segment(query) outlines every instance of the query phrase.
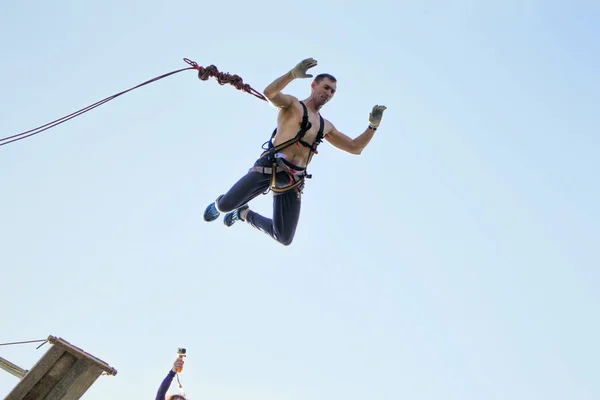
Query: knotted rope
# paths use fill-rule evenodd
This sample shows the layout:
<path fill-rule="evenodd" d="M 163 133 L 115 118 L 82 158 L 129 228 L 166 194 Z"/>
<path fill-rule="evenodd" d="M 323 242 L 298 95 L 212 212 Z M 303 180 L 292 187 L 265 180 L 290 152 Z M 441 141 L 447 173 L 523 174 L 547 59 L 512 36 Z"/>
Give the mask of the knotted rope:
<path fill-rule="evenodd" d="M 74 118 L 122 95 L 143 86 L 183 71 L 194 69 L 198 71 L 198 78 L 206 82 L 210 77 L 214 77 L 220 85 L 230 84 L 239 90 L 249 93 L 262 100 L 267 101 L 264 96 L 249 85 L 244 83 L 240 76 L 222 72 L 219 71 L 216 66 L 212 65 L 205 67 L 200 66 L 194 61 L 184 58 L 183 60 L 191 66 L 189 67 L 177 70 L 158 76 L 133 87 L 108 97 L 63 117 L 50 122 L 30 130 L 14 135 L 6 137 L 0 139 L 0 147 L 15 142 L 40 133 L 62 123 Z"/>

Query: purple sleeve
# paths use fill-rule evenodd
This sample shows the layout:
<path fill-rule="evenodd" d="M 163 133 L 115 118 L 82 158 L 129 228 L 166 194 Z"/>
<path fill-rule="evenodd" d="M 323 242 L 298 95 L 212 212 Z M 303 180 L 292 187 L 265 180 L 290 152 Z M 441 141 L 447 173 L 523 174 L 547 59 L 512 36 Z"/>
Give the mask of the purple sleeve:
<path fill-rule="evenodd" d="M 170 386 L 175 375 L 175 371 L 171 370 L 169 372 L 162 382 L 159 388 L 156 396 L 156 400 L 165 400 L 167 392 Z"/>

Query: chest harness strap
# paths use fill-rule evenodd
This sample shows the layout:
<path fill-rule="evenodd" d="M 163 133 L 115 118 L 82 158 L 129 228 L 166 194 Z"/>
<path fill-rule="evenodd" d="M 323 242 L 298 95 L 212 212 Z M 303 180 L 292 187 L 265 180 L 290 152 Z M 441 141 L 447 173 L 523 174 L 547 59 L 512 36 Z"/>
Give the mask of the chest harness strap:
<path fill-rule="evenodd" d="M 323 118 L 319 113 L 320 123 L 319 131 L 312 145 L 303 140 L 304 135 L 313 126 L 308 118 L 308 112 L 304 103 L 300 101 L 304 111 L 301 123 L 300 128 L 295 137 L 275 146 L 272 144 L 277 132 L 277 127 L 273 132 L 269 141 L 265 142 L 263 146 L 264 151 L 259 158 L 267 157 L 272 158 L 272 167 L 257 167 L 253 169 L 259 172 L 268 173 L 272 174 L 270 189 L 275 193 L 284 193 L 301 185 L 305 178 L 311 178 L 312 174 L 307 174 L 305 169 L 298 171 L 286 165 L 285 160 L 278 161 L 276 154 L 282 150 L 295 144 L 304 146 L 310 149 L 308 156 L 307 165 L 311 161 L 313 154 L 318 154 L 317 147 L 323 140 L 324 122 Z M 284 171 L 290 176 L 290 185 L 283 188 L 276 188 L 276 173 Z M 295 178 L 299 180 L 294 182 Z M 269 146 L 265 149 L 265 145 Z"/>

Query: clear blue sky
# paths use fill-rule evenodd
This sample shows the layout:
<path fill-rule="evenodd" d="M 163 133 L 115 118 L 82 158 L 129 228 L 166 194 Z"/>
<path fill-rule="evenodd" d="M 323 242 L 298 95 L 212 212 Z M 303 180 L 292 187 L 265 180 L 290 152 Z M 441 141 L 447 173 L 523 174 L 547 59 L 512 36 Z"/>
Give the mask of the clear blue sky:
<path fill-rule="evenodd" d="M 203 208 L 247 171 L 275 126 L 276 110 L 252 96 L 184 72 L 135 91 L 39 135 L 0 148 L 0 267 L 0 342 L 60 336 L 104 360 L 120 371 L 116 377 L 101 377 L 84 398 L 91 400 L 119 398 L 151 399 L 172 364 L 177 347 L 187 347 L 189 355 L 181 380 L 193 400 L 409 399 L 414 400 L 590 400 L 600 398 L 598 374 L 600 193 L 598 183 L 600 134 L 600 2 L 476 1 L 280 2 L 39 1 L 3 3 L 0 14 L 0 122 L 0 138 L 31 129 L 156 76 L 186 66 L 183 57 L 239 75 L 259 91 L 307 56 L 319 60 L 314 72 L 330 72 L 339 79 L 337 94 L 322 113 L 350 137 L 363 131 L 373 104 L 388 106 L 375 139 L 360 157 L 345 154 L 324 143 L 310 168 L 313 175 L 304 192 L 301 220 L 293 246 L 284 247 L 246 225 L 206 224 L 202 219 Z M 0 349 L 0 355 L 29 369 L 45 350 L 31 345 Z M 301 98 L 309 94 L 309 80 L 298 80 L 285 90 Z M 0 393 L 6 394 L 18 381 L 0 370 Z M 270 194 L 251 204 L 259 212 L 270 213 Z"/>

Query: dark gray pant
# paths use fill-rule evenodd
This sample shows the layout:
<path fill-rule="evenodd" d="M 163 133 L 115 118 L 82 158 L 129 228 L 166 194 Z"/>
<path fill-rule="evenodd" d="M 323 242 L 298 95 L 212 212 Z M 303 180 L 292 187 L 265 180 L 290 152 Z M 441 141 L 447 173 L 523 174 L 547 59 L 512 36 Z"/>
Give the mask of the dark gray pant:
<path fill-rule="evenodd" d="M 283 193 L 274 193 L 273 200 L 273 218 L 267 218 L 251 210 L 247 214 L 246 221 L 255 228 L 267 234 L 280 243 L 286 246 L 292 243 L 298 222 L 301 208 L 301 184 L 299 188 L 295 188 Z M 267 190 L 271 181 L 271 174 L 253 171 L 249 171 L 246 175 L 241 178 L 224 194 L 218 197 L 215 203 L 218 210 L 225 213 L 235 210 L 253 199 Z M 278 185 L 285 186 L 290 185 L 290 175 L 285 172 L 278 172 L 276 177 Z M 255 166 L 272 166 L 268 158 L 256 160 Z"/>

